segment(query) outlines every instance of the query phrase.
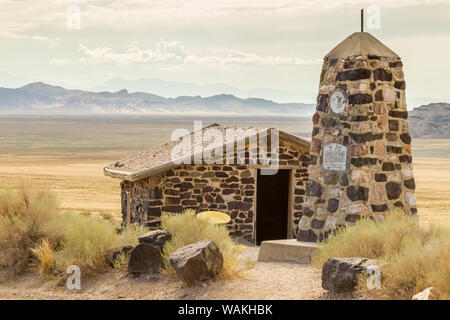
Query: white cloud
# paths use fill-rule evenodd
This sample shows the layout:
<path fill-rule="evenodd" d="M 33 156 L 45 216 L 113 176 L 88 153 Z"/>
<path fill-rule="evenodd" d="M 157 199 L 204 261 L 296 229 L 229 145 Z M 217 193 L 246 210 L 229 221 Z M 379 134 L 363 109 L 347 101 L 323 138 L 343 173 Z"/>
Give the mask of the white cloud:
<path fill-rule="evenodd" d="M 79 52 L 83 55 L 82 62 L 96 64 L 113 64 L 122 66 L 136 63 L 153 64 L 163 63 L 164 64 L 181 64 L 214 65 L 249 64 L 270 65 L 278 65 L 321 64 L 321 59 L 306 60 L 296 57 L 274 56 L 260 56 L 256 54 L 243 52 L 238 50 L 230 50 L 223 56 L 201 56 L 188 52 L 180 42 L 176 41 L 170 42 L 160 39 L 156 45 L 154 50 L 150 49 L 141 49 L 134 45 L 124 52 L 120 53 L 109 47 L 99 47 L 91 49 L 84 45 L 79 45 Z"/>

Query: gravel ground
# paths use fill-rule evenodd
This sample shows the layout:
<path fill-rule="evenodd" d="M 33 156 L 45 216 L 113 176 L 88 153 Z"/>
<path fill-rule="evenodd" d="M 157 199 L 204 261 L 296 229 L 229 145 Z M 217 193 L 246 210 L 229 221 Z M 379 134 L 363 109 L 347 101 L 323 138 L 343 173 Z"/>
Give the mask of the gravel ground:
<path fill-rule="evenodd" d="M 222 299 L 226 300 L 241 299 L 268 299 L 272 300 L 281 299 L 355 299 L 357 296 L 337 296 L 331 295 L 321 288 L 321 271 L 308 265 L 289 263 L 268 263 L 256 262 L 259 246 L 247 246 L 242 255 L 243 259 L 253 261 L 254 266 L 246 272 L 244 279 L 211 281 L 192 286 L 187 286 L 180 282 L 174 275 L 158 274 L 133 278 L 119 272 L 110 272 L 98 275 L 89 279 L 82 279 L 82 290 L 78 292 L 69 292 L 55 280 L 48 281 L 31 274 L 21 276 L 15 279 L 0 283 L 0 299 L 143 299 L 184 299 L 188 300 L 203 299 Z"/>

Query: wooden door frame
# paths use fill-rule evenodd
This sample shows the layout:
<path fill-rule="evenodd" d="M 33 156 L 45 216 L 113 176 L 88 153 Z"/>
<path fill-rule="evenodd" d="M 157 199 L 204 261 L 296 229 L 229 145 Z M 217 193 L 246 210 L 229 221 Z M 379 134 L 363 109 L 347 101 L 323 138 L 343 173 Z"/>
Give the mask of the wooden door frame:
<path fill-rule="evenodd" d="M 281 170 L 289 170 L 288 200 L 288 209 L 287 230 L 286 239 L 290 239 L 294 238 L 292 234 L 293 216 L 294 211 L 293 208 L 293 203 L 294 197 L 293 193 L 295 189 L 295 185 L 293 184 L 295 180 L 295 171 L 299 166 L 280 165 L 278 169 Z M 253 234 L 254 244 L 258 243 L 257 242 L 257 228 L 258 210 L 257 206 L 258 198 L 258 187 L 257 189 L 258 181 L 258 170 L 266 167 L 262 166 L 256 166 L 251 170 L 254 170 L 255 182 L 254 212 L 253 229 Z"/>

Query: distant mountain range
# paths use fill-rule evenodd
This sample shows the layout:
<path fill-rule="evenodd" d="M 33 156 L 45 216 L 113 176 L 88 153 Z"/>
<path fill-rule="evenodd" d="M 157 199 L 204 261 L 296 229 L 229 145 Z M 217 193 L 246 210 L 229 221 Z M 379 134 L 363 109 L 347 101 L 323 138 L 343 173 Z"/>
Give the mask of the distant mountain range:
<path fill-rule="evenodd" d="M 150 92 L 165 97 L 188 96 L 212 96 L 224 93 L 231 94 L 242 98 L 258 97 L 279 102 L 302 101 L 306 97 L 311 95 L 307 92 L 302 92 L 296 89 L 296 92 L 282 91 L 270 88 L 263 88 L 243 89 L 221 83 L 209 84 L 199 84 L 171 81 L 166 81 L 159 79 L 143 79 L 129 80 L 117 78 L 112 78 L 101 84 L 87 90 L 96 91 L 108 91 L 115 92 L 125 88 L 133 92 Z"/>
<path fill-rule="evenodd" d="M 412 137 L 419 138 L 450 138 L 450 104 L 444 103 L 432 103 L 430 104 L 421 106 L 416 108 L 409 112 L 409 117 L 408 115 L 410 132 Z"/>
<path fill-rule="evenodd" d="M 105 91 L 99 92 L 66 89 L 62 87 L 49 85 L 41 82 L 35 82 L 16 89 L 6 88 L 0 88 L 0 114 L 163 114 L 242 115 L 289 115 L 311 117 L 315 111 L 315 105 L 300 103 L 277 103 L 273 101 L 259 98 L 250 98 L 242 99 L 230 94 L 213 95 L 208 97 L 194 96 L 181 96 L 174 98 L 167 98 L 149 93 L 141 92 L 135 92 L 131 93 L 124 89 L 114 92 Z M 444 103 L 433 103 L 421 106 L 409 111 L 409 123 L 411 136 L 417 138 L 450 138 L 450 104 Z"/>
<path fill-rule="evenodd" d="M 295 103 L 278 103 L 268 100 L 257 98 L 242 99 L 230 94 L 213 95 L 209 97 L 191 96 L 180 96 L 176 98 L 167 98 L 144 92 L 135 92 L 131 93 L 124 89 L 114 92 L 103 91 L 99 92 L 94 92 L 79 90 L 71 90 L 58 86 L 52 86 L 38 81 L 16 89 L 0 88 L 0 110 L 4 113 L 25 113 L 82 114 L 99 113 L 103 114 L 118 113 L 172 114 L 188 113 L 193 114 L 199 113 L 216 114 L 263 115 L 286 115 L 311 116 L 314 112 L 315 106 L 311 104 Z"/>

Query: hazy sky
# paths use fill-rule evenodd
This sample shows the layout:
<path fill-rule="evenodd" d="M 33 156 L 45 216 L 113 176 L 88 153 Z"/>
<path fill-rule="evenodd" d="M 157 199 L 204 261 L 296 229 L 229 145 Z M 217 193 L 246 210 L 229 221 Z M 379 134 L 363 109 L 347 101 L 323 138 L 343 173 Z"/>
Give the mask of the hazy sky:
<path fill-rule="evenodd" d="M 368 31 L 402 57 L 404 63 L 409 105 L 437 101 L 450 102 L 450 1 L 383 0 L 379 1 L 327 0 L 146 0 L 46 0 L 0 0 L 0 41 L 1 45 L 0 86 L 13 87 L 31 81 L 42 81 L 71 88 L 90 89 L 112 78 L 130 79 L 155 78 L 170 81 L 204 84 L 222 83 L 243 89 L 266 88 L 297 93 L 303 103 L 315 101 L 322 59 L 338 43 L 360 28 L 359 10 L 374 5 L 379 7 L 381 14 L 381 28 Z M 77 30 L 77 19 L 69 19 L 80 8 L 80 24 Z"/>

